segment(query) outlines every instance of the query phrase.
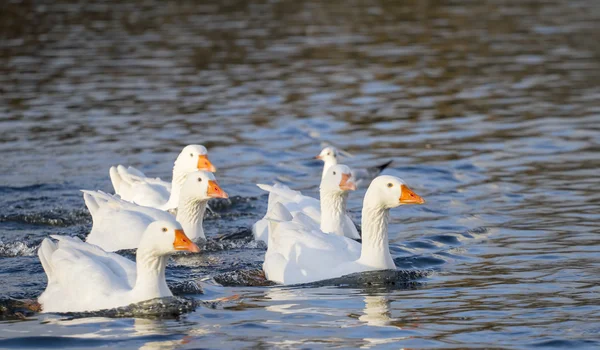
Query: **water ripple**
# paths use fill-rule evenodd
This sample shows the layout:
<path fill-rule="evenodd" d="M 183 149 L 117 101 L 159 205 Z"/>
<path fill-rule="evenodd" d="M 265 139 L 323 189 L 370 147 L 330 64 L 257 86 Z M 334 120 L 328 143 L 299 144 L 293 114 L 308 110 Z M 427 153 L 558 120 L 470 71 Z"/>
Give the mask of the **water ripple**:
<path fill-rule="evenodd" d="M 84 318 L 65 322 L 42 314 L 26 322 L 2 323 L 0 346 L 154 347 L 387 347 L 422 348 L 461 347 L 598 347 L 597 267 L 600 199 L 598 188 L 600 129 L 598 40 L 600 9 L 593 0 L 549 1 L 420 2 L 216 1 L 168 3 L 136 0 L 81 3 L 69 0 L 28 2 L 16 0 L 7 3 L 0 12 L 0 184 L 0 295 L 35 299 L 47 281 L 34 251 L 42 238 L 54 233 L 85 237 L 91 225 L 78 189 L 89 188 L 112 192 L 106 169 L 117 163 L 136 166 L 148 174 L 169 180 L 175 156 L 185 144 L 202 143 L 209 148 L 219 182 L 232 198 L 213 202 L 204 227 L 208 238 L 202 254 L 175 256 L 169 263 L 166 278 L 175 291 L 200 300 L 237 292 L 242 301 L 223 308 L 200 308 L 177 319 L 157 320 Z M 401 177 L 428 202 L 423 206 L 404 206 L 390 212 L 390 250 L 400 270 L 434 271 L 415 288 L 370 288 L 362 283 L 345 288 L 328 285 L 289 289 L 259 284 L 264 247 L 251 240 L 248 229 L 266 211 L 266 195 L 253 184 L 279 181 L 316 198 L 322 164 L 311 158 L 327 143 L 345 151 L 342 161 L 355 168 L 394 160 L 385 173 Z M 350 216 L 360 224 L 363 189 L 349 195 Z M 230 287 L 196 284 L 206 278 Z"/>

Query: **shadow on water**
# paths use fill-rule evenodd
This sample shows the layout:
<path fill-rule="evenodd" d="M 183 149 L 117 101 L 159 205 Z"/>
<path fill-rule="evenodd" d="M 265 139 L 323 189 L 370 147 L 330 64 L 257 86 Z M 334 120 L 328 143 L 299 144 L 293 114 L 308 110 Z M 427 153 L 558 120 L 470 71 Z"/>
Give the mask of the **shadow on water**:
<path fill-rule="evenodd" d="M 232 300 L 236 300 L 239 296 L 234 296 L 217 300 L 197 300 L 184 297 L 175 296 L 153 299 L 116 308 L 102 310 L 81 312 L 52 313 L 72 319 L 94 317 L 117 318 L 138 318 L 165 319 L 176 318 L 184 314 L 195 311 L 198 307 L 202 307 L 214 309 L 225 307 Z M 6 320 L 24 320 L 37 314 L 42 311 L 42 306 L 35 301 L 27 300 L 21 300 L 10 298 L 2 298 L 0 301 L 0 318 Z M 190 288 L 178 288 L 176 287 L 171 290 L 177 294 L 198 294 L 198 290 L 193 290 Z"/>
<path fill-rule="evenodd" d="M 122 307 L 112 309 L 89 312 L 80 312 L 60 313 L 60 315 L 73 318 L 98 317 L 108 317 L 115 318 L 131 317 L 154 318 L 175 318 L 183 314 L 194 311 L 198 306 L 207 304 L 193 300 L 179 297 L 162 298 L 154 299 Z"/>
<path fill-rule="evenodd" d="M 367 291 L 388 291 L 396 289 L 415 289 L 421 286 L 425 283 L 424 279 L 432 275 L 433 271 L 403 270 L 386 270 L 384 271 L 377 271 L 358 273 L 339 277 L 307 284 L 303 287 L 337 286 L 338 287 L 360 289 Z"/>
<path fill-rule="evenodd" d="M 159 335 L 149 335 L 145 336 L 123 339 L 115 339 L 111 340 L 105 339 L 83 338 L 73 337 L 43 336 L 17 337 L 9 339 L 0 339 L 0 347 L 13 348 L 28 348 L 37 349 L 41 347 L 50 348 L 70 348 L 93 347 L 116 347 L 123 346 L 124 343 L 150 343 L 158 341 L 178 340 L 182 337 L 175 335 L 171 336 Z"/>

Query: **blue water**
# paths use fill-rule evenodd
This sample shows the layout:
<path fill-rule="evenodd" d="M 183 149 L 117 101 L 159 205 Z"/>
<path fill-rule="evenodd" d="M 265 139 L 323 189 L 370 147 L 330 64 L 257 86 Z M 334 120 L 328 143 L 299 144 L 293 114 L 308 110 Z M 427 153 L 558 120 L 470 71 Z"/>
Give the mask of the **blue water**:
<path fill-rule="evenodd" d="M 204 2 L 108 1 L 85 4 L 72 1 L 14 1 L 1 5 L 0 24 L 0 297 L 34 299 L 44 290 L 47 280 L 35 252 L 40 242 L 50 234 L 86 235 L 92 224 L 78 189 L 99 189 L 112 192 L 107 169 L 117 163 L 136 166 L 148 174 L 169 179 L 174 158 L 185 144 L 200 143 L 208 147 L 221 185 L 233 198 L 215 204 L 204 225 L 210 242 L 199 256 L 174 257 L 167 268 L 167 279 L 177 295 L 199 301 L 214 301 L 176 317 L 81 317 L 35 313 L 0 321 L 0 348 L 127 348 L 162 349 L 263 347 L 466 348 L 600 348 L 600 194 L 600 45 L 600 4 L 594 1 L 453 1 L 431 2 L 208 1 Z M 316 197 L 322 164 L 312 158 L 328 142 L 351 154 L 343 161 L 354 167 L 370 166 L 394 159 L 386 173 L 402 177 L 428 203 L 392 211 L 389 246 L 399 268 L 429 273 L 416 284 L 390 283 L 321 285 L 298 288 L 275 286 L 220 286 L 217 281 L 260 269 L 265 247 L 243 236 L 254 222 L 265 214 L 267 195 L 253 184 L 278 181 Z M 350 214 L 358 224 L 364 188 L 350 195 Z M 177 287 L 190 280 L 204 292 Z M 238 232 L 242 238 L 222 241 L 216 238 Z"/>

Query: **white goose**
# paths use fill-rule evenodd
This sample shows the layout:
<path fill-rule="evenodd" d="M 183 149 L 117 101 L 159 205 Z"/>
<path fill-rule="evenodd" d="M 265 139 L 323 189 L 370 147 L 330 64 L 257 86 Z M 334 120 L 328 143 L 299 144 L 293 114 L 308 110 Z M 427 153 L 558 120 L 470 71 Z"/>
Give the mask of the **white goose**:
<path fill-rule="evenodd" d="M 389 209 L 406 204 L 423 204 L 424 200 L 407 187 L 401 179 L 391 176 L 379 176 L 373 180 L 365 195 L 362 212 L 362 244 L 342 236 L 327 234 L 306 225 L 300 215 L 292 216 L 285 206 L 277 202 L 269 214 L 270 228 L 269 242 L 263 269 L 267 278 L 277 283 L 288 284 L 307 283 L 341 276 L 353 273 L 375 270 L 395 269 L 395 265 L 389 251 L 388 240 L 388 231 Z"/>
<path fill-rule="evenodd" d="M 115 251 L 123 249 L 133 249 L 137 248 L 147 226 L 153 222 L 159 220 L 179 222 L 190 239 L 194 241 L 205 238 L 203 227 L 203 219 L 208 201 L 212 198 L 228 198 L 227 194 L 221 189 L 212 173 L 204 171 L 197 171 L 188 174 L 182 186 L 176 217 L 167 212 L 154 208 L 146 207 L 124 201 L 115 196 L 99 191 L 83 191 L 85 203 L 92 216 L 93 224 L 92 229 L 86 240 L 87 243 L 94 244 L 108 251 Z"/>
<path fill-rule="evenodd" d="M 305 223 L 325 232 L 348 237 L 354 239 L 360 238 L 356 227 L 346 212 L 348 191 L 357 189 L 351 178 L 351 169 L 345 165 L 340 164 L 329 168 L 321 182 L 320 189 L 320 201 L 314 198 L 302 195 L 299 191 L 294 191 L 283 185 L 277 184 L 273 186 L 258 184 L 260 188 L 269 192 L 268 208 L 265 217 L 253 225 L 254 238 L 269 243 L 269 225 L 266 219 L 276 203 L 281 203 L 290 213 L 302 212 Z"/>
<path fill-rule="evenodd" d="M 188 145 L 181 152 L 175 161 L 173 169 L 172 183 L 165 182 L 158 178 L 150 178 L 145 176 L 145 174 L 135 168 L 131 167 L 126 168 L 121 165 L 111 167 L 109 172 L 112 184 L 116 193 L 124 200 L 145 206 L 157 208 L 163 210 L 167 210 L 176 208 L 179 201 L 179 195 L 182 183 L 185 181 L 185 177 L 188 173 L 200 170 L 204 170 L 216 173 L 216 169 L 207 158 L 207 149 L 201 145 Z"/>
<path fill-rule="evenodd" d="M 47 287 L 38 300 L 42 307 L 43 312 L 75 312 L 92 311 L 119 307 L 155 298 L 173 296 L 165 281 L 165 269 L 168 256 L 178 251 L 200 252 L 199 248 L 186 236 L 180 226 L 172 222 L 157 221 L 148 226 L 137 250 L 136 263 L 114 253 L 108 253 L 98 247 L 67 236 L 51 236 L 58 241 L 58 244 L 47 238 L 41 244 L 38 255 L 48 278 Z"/>
<path fill-rule="evenodd" d="M 362 188 L 363 186 L 367 186 L 371 180 L 377 176 L 387 167 L 393 162 L 391 160 L 387 162 L 377 166 L 367 168 L 355 169 L 353 167 L 352 177 L 355 181 L 357 186 Z M 323 161 L 324 165 L 322 174 L 322 178 L 324 177 L 328 169 L 332 166 L 338 164 L 339 151 L 333 146 L 328 146 L 323 149 L 315 158 Z"/>

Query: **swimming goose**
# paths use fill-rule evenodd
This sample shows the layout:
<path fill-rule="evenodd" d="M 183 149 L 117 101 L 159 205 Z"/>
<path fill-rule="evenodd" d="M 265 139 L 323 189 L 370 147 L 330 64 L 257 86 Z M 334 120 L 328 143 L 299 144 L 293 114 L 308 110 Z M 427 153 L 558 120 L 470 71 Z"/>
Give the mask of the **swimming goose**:
<path fill-rule="evenodd" d="M 353 169 L 352 176 L 355 181 L 357 186 L 362 188 L 363 186 L 367 186 L 371 180 L 377 176 L 387 167 L 393 162 L 391 160 L 387 162 L 377 166 L 366 168 L 357 169 Z M 332 146 L 328 146 L 323 149 L 315 158 L 323 161 L 324 165 L 322 174 L 322 178 L 324 177 L 327 170 L 332 166 L 338 164 L 338 160 L 339 154 L 338 150 Z"/>
<path fill-rule="evenodd" d="M 396 269 L 395 264 L 389 251 L 388 238 L 388 230 L 389 210 L 404 204 L 423 204 L 424 200 L 407 187 L 401 179 L 391 176 L 379 176 L 373 180 L 365 195 L 362 212 L 362 244 L 342 236 L 326 234 L 312 227 L 306 226 L 301 217 L 303 213 L 292 215 L 283 204 L 276 203 L 268 216 L 270 228 L 269 241 L 263 269 L 268 279 L 281 284 L 294 284 L 307 283 L 341 276 L 353 273 L 375 270 Z"/>
<path fill-rule="evenodd" d="M 320 189 L 320 201 L 314 198 L 302 195 L 299 191 L 294 191 L 283 185 L 277 184 L 273 186 L 258 184 L 261 189 L 269 192 L 268 208 L 265 217 L 253 225 L 254 238 L 268 243 L 269 229 L 267 218 L 275 203 L 280 203 L 292 213 L 301 212 L 307 225 L 312 225 L 326 233 L 345 236 L 354 239 L 360 238 L 356 227 L 346 212 L 348 191 L 355 190 L 356 186 L 351 178 L 351 169 L 345 165 L 339 164 L 329 168 L 321 182 Z"/>
<path fill-rule="evenodd" d="M 83 190 L 85 203 L 92 216 L 93 224 L 92 229 L 85 242 L 97 245 L 107 251 L 115 251 L 123 249 L 133 249 L 137 248 L 147 226 L 157 220 L 179 222 L 190 239 L 194 241 L 205 238 L 203 227 L 203 219 L 208 201 L 212 198 L 228 198 L 227 194 L 220 187 L 212 173 L 205 171 L 198 171 L 187 174 L 180 193 L 177 213 L 176 217 L 167 212 L 154 208 L 142 206 L 122 200 L 115 196 L 99 191 L 89 191 Z"/>
<path fill-rule="evenodd" d="M 156 298 L 173 296 L 165 281 L 165 269 L 168 256 L 178 251 L 199 252 L 199 248 L 186 236 L 179 224 L 165 221 L 156 221 L 147 227 L 137 251 L 135 263 L 115 253 L 108 253 L 97 246 L 82 242 L 80 239 L 66 236 L 50 236 L 59 242 L 54 242 L 48 238 L 44 239 L 38 251 L 38 255 L 48 278 L 47 287 L 38 299 L 44 312 L 76 312 L 91 311 L 114 308 Z"/>
<path fill-rule="evenodd" d="M 203 145 L 188 145 L 181 152 L 175 161 L 173 169 L 172 183 L 165 182 L 158 178 L 152 178 L 146 177 L 144 173 L 132 167 L 125 168 L 121 165 L 111 167 L 109 173 L 115 192 L 124 200 L 145 206 L 157 208 L 163 210 L 168 210 L 176 208 L 179 201 L 179 195 L 181 187 L 187 174 L 199 170 L 205 170 L 211 172 L 216 172 L 216 168 L 212 164 L 207 157 L 208 150 Z"/>

